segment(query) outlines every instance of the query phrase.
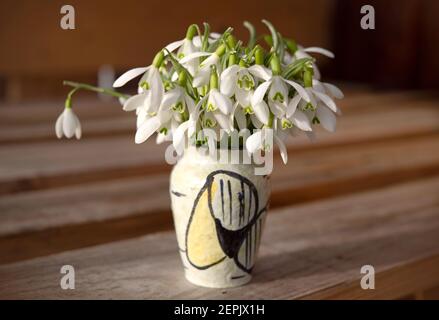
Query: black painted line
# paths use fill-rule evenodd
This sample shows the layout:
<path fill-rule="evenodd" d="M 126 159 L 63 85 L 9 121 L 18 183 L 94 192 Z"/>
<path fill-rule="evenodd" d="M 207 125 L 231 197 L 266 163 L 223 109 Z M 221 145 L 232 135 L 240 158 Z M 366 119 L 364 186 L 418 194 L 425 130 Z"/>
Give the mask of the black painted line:
<path fill-rule="evenodd" d="M 186 197 L 186 195 L 182 193 L 175 191 L 171 191 L 172 194 L 178 197 Z"/>
<path fill-rule="evenodd" d="M 223 222 L 225 217 L 224 206 L 224 183 L 223 179 L 220 179 L 221 198 L 222 210 L 222 220 Z"/>
<path fill-rule="evenodd" d="M 228 186 L 229 202 L 229 206 L 230 214 L 229 223 L 231 226 L 232 222 L 232 203 L 233 197 L 232 195 L 231 184 L 230 180 L 226 181 L 228 182 Z"/>

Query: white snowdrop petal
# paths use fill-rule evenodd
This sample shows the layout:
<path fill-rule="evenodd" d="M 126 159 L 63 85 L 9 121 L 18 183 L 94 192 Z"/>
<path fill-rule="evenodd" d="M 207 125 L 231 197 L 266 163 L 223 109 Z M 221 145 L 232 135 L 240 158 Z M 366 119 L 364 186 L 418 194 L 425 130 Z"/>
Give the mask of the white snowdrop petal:
<path fill-rule="evenodd" d="M 78 139 L 79 140 L 82 136 L 82 130 L 81 125 L 79 121 L 79 120 L 78 118 L 77 126 L 75 131 L 75 135 L 76 139 Z"/>
<path fill-rule="evenodd" d="M 153 117 L 148 119 L 137 129 L 137 131 L 135 137 L 135 143 L 138 144 L 142 143 L 148 139 L 151 135 L 159 129 L 161 124 L 159 118 L 157 117 Z"/>
<path fill-rule="evenodd" d="M 64 134 L 67 138 L 71 138 L 74 136 L 77 124 L 75 116 L 73 112 L 70 108 L 66 109 L 65 108 L 63 119 L 63 130 Z"/>
<path fill-rule="evenodd" d="M 115 81 L 113 84 L 113 87 L 118 88 L 116 87 L 120 87 L 124 85 L 129 81 L 142 74 L 146 72 L 150 67 L 149 65 L 149 67 L 145 67 L 135 68 L 128 71 L 123 74 L 117 79 Z"/>
<path fill-rule="evenodd" d="M 248 70 L 251 74 L 259 78 L 265 80 L 263 81 L 267 81 L 272 77 L 272 73 L 271 70 L 260 65 L 254 65 L 250 67 L 249 66 Z"/>
<path fill-rule="evenodd" d="M 247 149 L 249 153 L 254 153 L 254 152 L 262 147 L 262 132 L 263 131 L 259 130 L 250 136 L 249 136 L 246 141 L 246 149 Z"/>
<path fill-rule="evenodd" d="M 199 70 L 194 77 L 192 83 L 195 88 L 197 88 L 205 85 L 208 84 L 210 75 L 210 71 L 209 68 L 205 68 L 200 70 Z"/>
<path fill-rule="evenodd" d="M 142 93 L 143 94 L 139 94 L 132 96 L 126 100 L 123 106 L 123 110 L 126 111 L 133 111 L 142 106 L 143 106 L 145 100 L 146 94 Z"/>
<path fill-rule="evenodd" d="M 188 120 L 179 125 L 173 134 L 173 145 L 175 149 L 178 154 L 181 154 L 184 148 L 184 140 L 185 132 L 193 125 L 193 121 L 192 120 Z"/>
<path fill-rule="evenodd" d="M 278 146 L 280 151 L 281 157 L 285 165 L 288 161 L 288 156 L 287 149 L 284 142 L 278 137 L 275 134 L 274 137 L 275 142 Z"/>
<path fill-rule="evenodd" d="M 336 126 L 336 117 L 333 112 L 329 110 L 326 106 L 320 106 L 317 108 L 316 115 L 319 120 L 322 127 L 331 132 L 335 132 Z"/>
<path fill-rule="evenodd" d="M 213 115 L 218 123 L 222 129 L 226 130 L 227 133 L 229 133 L 232 131 L 232 127 L 233 127 L 231 122 L 232 118 L 224 114 L 218 112 L 214 112 Z"/>
<path fill-rule="evenodd" d="M 302 98 L 301 96 L 297 94 L 291 99 L 287 107 L 286 116 L 288 118 L 289 118 L 293 115 L 297 108 L 299 102 Z"/>
<path fill-rule="evenodd" d="M 254 93 L 252 98 L 251 101 L 252 106 L 256 105 L 257 104 L 264 99 L 264 97 L 268 89 L 271 84 L 271 81 L 266 81 L 258 86 Z"/>
<path fill-rule="evenodd" d="M 184 100 L 188 109 L 189 113 L 192 114 L 195 110 L 195 103 L 193 99 L 191 97 L 184 93 Z"/>
<path fill-rule="evenodd" d="M 220 92 L 225 95 L 229 97 L 233 95 L 235 91 L 237 78 L 237 73 L 240 67 L 236 65 L 232 65 L 234 66 L 229 67 L 222 72 L 220 78 Z"/>
<path fill-rule="evenodd" d="M 286 111 L 284 105 L 276 101 L 273 101 L 269 100 L 269 106 L 271 111 L 277 119 L 278 118 L 282 118 L 285 114 Z"/>
<path fill-rule="evenodd" d="M 220 78 L 222 83 L 223 79 L 225 79 L 229 77 L 237 74 L 240 68 L 238 65 L 233 65 L 227 68 L 221 73 L 221 77 Z"/>
<path fill-rule="evenodd" d="M 152 75 L 151 82 L 151 89 L 150 104 L 149 108 L 150 112 L 156 112 L 158 109 L 162 101 L 164 93 L 163 83 L 162 82 L 159 71 L 155 69 Z"/>
<path fill-rule="evenodd" d="M 251 114 L 253 115 L 250 115 L 250 119 L 254 127 L 259 129 L 263 127 L 264 125 L 265 124 L 261 122 L 255 114 Z"/>
<path fill-rule="evenodd" d="M 210 97 L 212 98 L 213 102 L 214 105 L 219 108 L 223 114 L 230 114 L 232 110 L 232 103 L 230 99 L 224 95 L 223 95 L 217 90 L 215 89 L 210 91 Z"/>
<path fill-rule="evenodd" d="M 336 86 L 332 84 L 328 83 L 323 83 L 324 86 L 328 91 L 334 98 L 340 99 L 344 98 L 344 95 L 342 91 Z"/>
<path fill-rule="evenodd" d="M 323 93 L 317 91 L 313 91 L 316 96 L 326 105 L 332 110 L 332 111 L 337 112 L 337 107 L 334 101 L 327 95 Z"/>
<path fill-rule="evenodd" d="M 238 126 L 239 129 L 242 130 L 246 128 L 247 126 L 247 122 L 246 117 L 244 113 L 242 108 L 239 106 L 237 106 L 234 113 L 234 118 L 236 119 Z M 232 120 L 233 122 L 233 119 Z"/>
<path fill-rule="evenodd" d="M 165 57 L 167 54 L 167 49 L 170 52 L 172 52 L 183 45 L 184 41 L 184 38 L 183 40 L 179 40 L 171 43 L 166 46 L 165 49 Z"/>
<path fill-rule="evenodd" d="M 55 130 L 57 138 L 60 139 L 62 138 L 63 134 L 63 113 L 61 113 L 57 119 L 55 126 Z"/>
<path fill-rule="evenodd" d="M 310 98 L 306 90 L 299 84 L 293 81 L 288 80 L 284 79 L 284 81 L 292 86 L 297 92 L 306 102 L 310 102 Z"/>
<path fill-rule="evenodd" d="M 177 103 L 182 97 L 182 92 L 180 87 L 176 87 L 164 93 L 161 103 L 160 109 L 164 108 L 168 108 Z"/>
<path fill-rule="evenodd" d="M 326 88 L 323 85 L 319 80 L 313 79 L 312 83 L 313 89 L 314 90 L 324 93 L 326 92 Z"/>
<path fill-rule="evenodd" d="M 240 89 L 238 88 L 235 93 L 235 98 L 241 106 L 246 107 L 251 106 L 251 103 L 252 91 L 247 91 L 243 89 Z"/>
<path fill-rule="evenodd" d="M 254 107 L 253 105 L 253 109 L 257 118 L 264 124 L 268 124 L 269 120 L 269 110 L 267 104 L 263 100 L 257 104 Z"/>
<path fill-rule="evenodd" d="M 309 47 L 304 49 L 304 51 L 308 53 L 317 53 L 321 54 L 330 58 L 334 58 L 334 54 L 330 51 L 326 49 L 319 47 Z"/>
<path fill-rule="evenodd" d="M 180 63 L 183 64 L 187 63 L 192 60 L 198 58 L 207 56 L 211 56 L 212 54 L 213 53 L 205 52 L 195 52 L 193 53 L 188 55 L 184 57 L 180 60 Z"/>
<path fill-rule="evenodd" d="M 311 124 L 309 119 L 302 111 L 298 110 L 296 110 L 296 111 L 291 119 L 294 125 L 298 127 L 300 129 L 304 131 L 312 131 L 312 129 Z"/>

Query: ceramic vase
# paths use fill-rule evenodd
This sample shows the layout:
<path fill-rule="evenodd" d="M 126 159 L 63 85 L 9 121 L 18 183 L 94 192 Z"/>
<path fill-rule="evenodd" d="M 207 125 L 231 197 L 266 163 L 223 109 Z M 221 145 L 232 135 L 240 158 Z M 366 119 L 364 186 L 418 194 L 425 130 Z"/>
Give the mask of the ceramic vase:
<path fill-rule="evenodd" d="M 236 164 L 220 161 L 217 153 L 214 157 L 206 152 L 201 152 L 200 148 L 191 147 L 185 150 L 184 154 L 172 170 L 170 182 L 170 190 L 174 223 L 178 245 L 184 269 L 186 279 L 192 283 L 204 287 L 225 288 L 243 285 L 251 280 L 251 274 L 255 264 L 263 230 L 270 193 L 269 175 L 255 175 L 255 164 Z"/>

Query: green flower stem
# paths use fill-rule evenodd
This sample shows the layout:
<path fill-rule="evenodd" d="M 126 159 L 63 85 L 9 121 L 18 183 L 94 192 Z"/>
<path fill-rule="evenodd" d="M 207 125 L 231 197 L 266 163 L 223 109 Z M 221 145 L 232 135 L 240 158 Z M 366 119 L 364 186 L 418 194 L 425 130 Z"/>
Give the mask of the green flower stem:
<path fill-rule="evenodd" d="M 236 54 L 231 54 L 229 55 L 228 66 L 231 66 L 237 64 L 237 58 Z"/>
<path fill-rule="evenodd" d="M 196 24 L 192 24 L 192 26 L 191 24 L 187 30 L 186 37 L 186 39 L 191 40 L 193 40 L 194 36 L 197 34 L 198 30 L 198 26 Z"/>
<path fill-rule="evenodd" d="M 304 80 L 304 86 L 307 87 L 312 87 L 313 69 L 308 67 L 306 68 L 305 69 L 303 78 Z"/>
<path fill-rule="evenodd" d="M 277 55 L 275 54 L 274 53 L 270 61 L 271 68 L 273 72 L 273 75 L 280 75 L 282 71 L 280 61 Z"/>
<path fill-rule="evenodd" d="M 218 81 L 218 76 L 217 71 L 215 66 L 212 66 L 211 68 L 210 85 L 210 89 L 217 89 L 219 88 Z"/>
<path fill-rule="evenodd" d="M 268 125 L 267 123 L 267 127 L 269 128 L 272 128 L 273 127 L 274 115 L 270 110 Z"/>
<path fill-rule="evenodd" d="M 216 49 L 215 54 L 218 55 L 219 57 L 223 56 L 226 50 L 226 46 L 223 44 L 222 44 Z"/>
<path fill-rule="evenodd" d="M 236 45 L 236 39 L 233 35 L 229 35 L 226 40 L 227 43 L 230 48 L 230 49 L 234 49 Z"/>
<path fill-rule="evenodd" d="M 86 90 L 110 95 L 117 98 L 128 98 L 129 96 L 116 91 L 111 89 L 98 87 L 83 83 L 79 83 L 70 81 L 64 81 L 63 84 L 69 86 L 73 87 L 75 88 L 71 91 L 70 91 L 67 98 L 66 103 L 67 105 L 67 100 L 71 100 L 72 96 L 76 91 L 81 90 Z"/>
<path fill-rule="evenodd" d="M 184 70 L 179 73 L 178 82 L 180 86 L 185 87 L 187 79 L 187 76 L 185 71 Z"/>
<path fill-rule="evenodd" d="M 79 88 L 75 88 L 73 89 L 68 93 L 65 103 L 65 108 L 70 109 L 71 109 L 72 102 L 71 102 L 73 94 L 77 91 L 79 90 Z"/>
<path fill-rule="evenodd" d="M 152 65 L 156 67 L 157 68 L 159 68 L 161 65 L 164 59 L 164 51 L 162 50 L 158 53 L 157 53 L 153 60 Z"/>
<path fill-rule="evenodd" d="M 297 50 L 298 48 L 296 43 L 295 41 L 291 39 L 288 39 L 284 42 L 286 42 L 287 47 L 291 52 L 293 55 Z"/>
<path fill-rule="evenodd" d="M 263 65 L 264 63 L 264 53 L 262 48 L 258 46 L 255 52 L 255 63 L 258 65 Z"/>

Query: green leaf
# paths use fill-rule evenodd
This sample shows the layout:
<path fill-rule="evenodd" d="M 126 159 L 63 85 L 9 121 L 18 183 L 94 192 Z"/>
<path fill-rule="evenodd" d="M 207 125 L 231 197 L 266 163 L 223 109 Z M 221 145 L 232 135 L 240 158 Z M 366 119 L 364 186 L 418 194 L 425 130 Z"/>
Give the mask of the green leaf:
<path fill-rule="evenodd" d="M 208 47 L 209 43 L 208 41 L 210 33 L 210 25 L 207 23 L 205 22 L 203 23 L 204 27 L 204 32 L 202 40 L 202 51 L 206 51 Z"/>
<path fill-rule="evenodd" d="M 220 37 L 211 44 L 208 47 L 207 52 L 211 52 L 215 51 L 218 46 L 222 43 L 226 43 L 226 40 L 233 30 L 234 29 L 230 27 L 226 29 Z"/>
<path fill-rule="evenodd" d="M 313 60 L 312 58 L 303 58 L 295 61 L 288 65 L 284 70 L 282 76 L 287 79 L 289 79 L 295 76 L 307 66 L 307 64 L 311 63 Z"/>
<path fill-rule="evenodd" d="M 254 25 L 247 21 L 244 21 L 243 25 L 249 30 L 249 35 L 250 33 L 249 40 L 247 46 L 250 50 L 255 46 L 256 42 L 256 31 Z"/>
<path fill-rule="evenodd" d="M 271 22 L 268 21 L 264 19 L 261 21 L 267 26 L 270 31 L 273 43 L 273 47 L 276 52 L 278 50 L 279 42 L 278 33 L 277 31 L 271 23 Z"/>

